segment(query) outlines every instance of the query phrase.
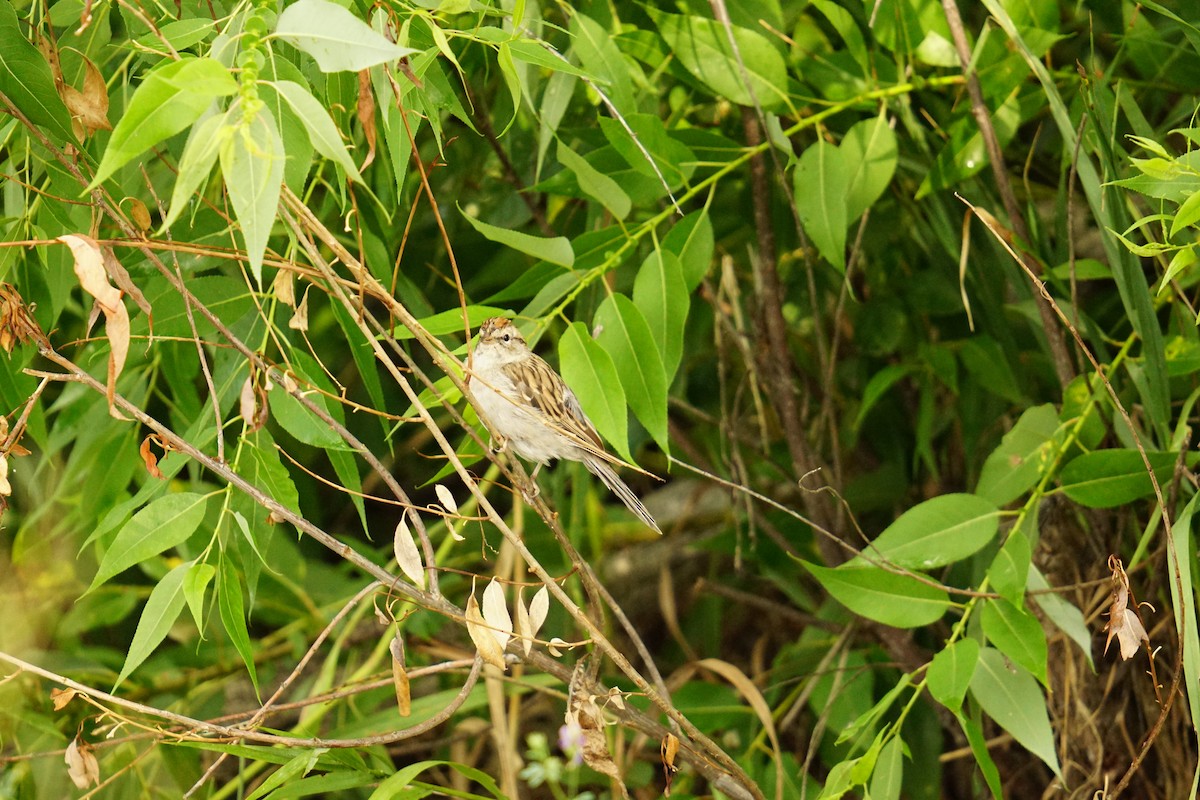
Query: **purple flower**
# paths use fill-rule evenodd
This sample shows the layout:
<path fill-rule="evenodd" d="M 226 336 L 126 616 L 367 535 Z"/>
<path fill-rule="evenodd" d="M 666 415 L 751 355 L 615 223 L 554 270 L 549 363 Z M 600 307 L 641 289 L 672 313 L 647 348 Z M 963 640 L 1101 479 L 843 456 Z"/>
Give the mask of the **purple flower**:
<path fill-rule="evenodd" d="M 583 751 L 585 743 L 585 736 L 582 728 L 576 720 L 571 719 L 559 728 L 558 744 L 563 753 L 569 758 L 569 763 L 575 767 L 583 763 Z"/>

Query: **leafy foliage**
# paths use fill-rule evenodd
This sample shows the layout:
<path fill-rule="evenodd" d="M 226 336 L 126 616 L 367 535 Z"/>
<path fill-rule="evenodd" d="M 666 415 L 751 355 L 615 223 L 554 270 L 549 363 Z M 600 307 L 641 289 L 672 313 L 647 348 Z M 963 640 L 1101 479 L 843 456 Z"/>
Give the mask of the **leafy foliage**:
<path fill-rule="evenodd" d="M 986 0 L 981 9 L 930 0 L 678 5 L 214 1 L 148 5 L 20 1 L 0 6 L 0 348 L 0 497 L 5 498 L 0 593 L 11 609 L 0 631 L 0 793 L 51 797 L 100 783 L 103 796 L 515 796 L 544 785 L 557 796 L 873 796 L 1192 796 L 1197 778 L 1200 652 L 1196 623 L 1192 422 L 1200 396 L 1197 273 L 1200 29 L 1159 3 L 1025 4 Z M 667 535 L 659 542 L 573 463 L 530 476 L 491 440 L 468 401 L 473 330 L 491 316 L 509 316 L 556 364 L 615 453 L 665 480 L 626 473 Z M 1100 611 L 1123 654 L 1099 659 Z"/>

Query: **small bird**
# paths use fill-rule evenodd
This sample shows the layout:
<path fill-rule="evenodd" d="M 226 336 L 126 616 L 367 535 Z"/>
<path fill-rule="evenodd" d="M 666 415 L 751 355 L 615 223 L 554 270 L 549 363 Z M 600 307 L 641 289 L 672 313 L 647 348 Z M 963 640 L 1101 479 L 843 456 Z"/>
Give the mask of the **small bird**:
<path fill-rule="evenodd" d="M 510 443 L 517 455 L 537 464 L 531 476 L 552 459 L 580 461 L 595 475 L 639 518 L 658 533 L 662 532 L 646 508 L 610 465 L 623 466 L 648 474 L 607 452 L 594 426 L 583 411 L 575 394 L 549 364 L 530 350 L 522 335 L 509 319 L 493 318 L 482 323 L 473 356 L 472 374 L 468 378 L 468 387 L 475 405 L 500 443 Z"/>

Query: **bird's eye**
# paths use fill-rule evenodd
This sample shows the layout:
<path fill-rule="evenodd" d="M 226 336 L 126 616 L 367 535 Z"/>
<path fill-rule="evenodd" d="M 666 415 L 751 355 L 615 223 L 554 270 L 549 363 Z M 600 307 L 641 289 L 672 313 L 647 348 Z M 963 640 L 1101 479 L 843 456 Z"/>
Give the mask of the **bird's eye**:
<path fill-rule="evenodd" d="M 506 343 L 510 342 L 511 338 L 511 335 L 507 333 L 503 335 L 502 340 Z"/>

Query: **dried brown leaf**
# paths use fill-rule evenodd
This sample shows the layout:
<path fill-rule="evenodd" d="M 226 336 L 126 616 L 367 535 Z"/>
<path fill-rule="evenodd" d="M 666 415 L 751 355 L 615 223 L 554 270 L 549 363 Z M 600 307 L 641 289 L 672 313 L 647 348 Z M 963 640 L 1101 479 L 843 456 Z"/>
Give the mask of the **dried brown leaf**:
<path fill-rule="evenodd" d="M 65 761 L 68 767 L 69 776 L 78 789 L 84 789 L 93 783 L 98 785 L 100 781 L 100 775 L 98 762 L 88 745 L 77 738 L 66 748 Z"/>
<path fill-rule="evenodd" d="M 664 797 L 670 796 L 673 779 L 678 770 L 675 761 L 679 748 L 679 739 L 668 732 L 663 738 L 660 745 L 660 752 L 665 782 Z"/>
<path fill-rule="evenodd" d="M 503 589 L 500 583 L 493 579 L 484 590 L 482 610 L 484 619 L 491 628 L 494 636 L 501 650 L 506 647 L 513 631 L 513 624 L 506 605 Z"/>
<path fill-rule="evenodd" d="M 51 690 L 50 694 L 52 701 L 53 709 L 57 711 L 61 710 L 69 704 L 79 693 L 73 689 L 56 689 Z"/>
<path fill-rule="evenodd" d="M 103 264 L 106 272 L 115 285 L 132 299 L 141 311 L 148 317 L 152 332 L 153 320 L 152 308 L 142 292 L 136 285 L 125 268 L 117 258 L 112 249 L 107 247 L 102 249 L 103 257 Z"/>
<path fill-rule="evenodd" d="M 577 737 L 582 741 L 581 751 L 583 763 L 600 773 L 610 778 L 620 790 L 623 797 L 628 800 L 629 795 L 624 785 L 622 777 L 608 749 L 604 726 L 603 715 L 592 696 L 580 696 L 580 693 L 572 692 L 568 702 L 568 710 L 565 717 L 565 724 L 568 729 L 576 732 Z"/>
<path fill-rule="evenodd" d="M 465 617 L 469 636 L 476 646 L 480 656 L 486 662 L 504 671 L 507 667 L 503 651 L 492 631 L 488 628 L 473 591 L 467 603 L 465 611 Z"/>
<path fill-rule="evenodd" d="M 358 119 L 363 129 L 365 139 L 368 146 L 368 154 L 364 161 L 359 167 L 360 171 L 365 170 L 367 166 L 374 161 L 376 153 L 376 132 L 375 111 L 376 105 L 371 83 L 369 70 L 361 70 L 358 74 L 358 99 L 356 113 Z"/>
<path fill-rule="evenodd" d="M 92 295 L 106 319 L 106 332 L 110 345 L 106 394 L 108 402 L 110 415 L 118 419 L 127 419 L 115 409 L 115 387 L 126 360 L 130 341 L 130 323 L 128 313 L 121 299 L 121 292 L 110 284 L 103 263 L 103 256 L 97 243 L 89 237 L 77 234 L 67 234 L 57 238 L 70 248 L 74 257 L 74 268 L 81 285 L 87 293 Z"/>
<path fill-rule="evenodd" d="M 129 211 L 131 220 L 140 231 L 144 233 L 152 227 L 152 220 L 146 205 L 139 199 L 132 197 L 128 197 L 124 199 L 129 203 Z"/>
<path fill-rule="evenodd" d="M 413 535 L 407 523 L 408 511 L 406 510 L 402 515 L 394 533 L 394 552 L 398 566 L 402 572 L 412 583 L 421 588 L 425 587 L 425 574 L 424 565 Z"/>
<path fill-rule="evenodd" d="M 514 622 L 514 632 L 521 641 L 522 649 L 527 657 L 531 651 L 535 634 L 531 626 L 529 613 L 523 599 L 523 587 L 518 587 L 514 602 L 515 617 Z"/>
<path fill-rule="evenodd" d="M 277 298 L 288 307 L 294 308 L 296 303 L 294 286 L 295 278 L 294 273 L 288 269 L 278 269 L 272 283 L 273 290 Z"/>
<path fill-rule="evenodd" d="M 399 714 L 403 717 L 411 716 L 411 700 L 410 681 L 406 669 L 404 643 L 398 634 L 392 641 L 389 646 L 392 657 L 392 666 L 393 680 L 397 701 Z"/>
<path fill-rule="evenodd" d="M 79 91 L 72 87 L 64 85 L 60 87 L 60 94 L 71 116 L 74 131 L 80 139 L 99 130 L 108 130 L 112 127 L 107 117 L 109 102 L 107 87 L 103 76 L 89 59 L 83 57 L 85 71 L 83 91 Z"/>
<path fill-rule="evenodd" d="M 156 479 L 164 479 L 164 475 L 158 466 L 158 460 L 151 448 L 153 436 L 148 434 L 143 440 L 139 449 L 139 453 L 149 474 Z"/>
<path fill-rule="evenodd" d="M 308 293 L 306 290 L 301 300 L 296 307 L 293 315 L 289 321 L 288 327 L 292 329 L 306 332 L 309 326 L 308 311 Z"/>

